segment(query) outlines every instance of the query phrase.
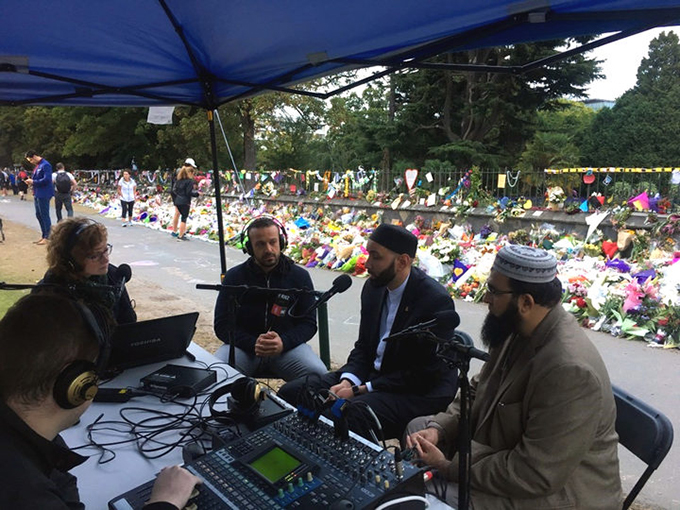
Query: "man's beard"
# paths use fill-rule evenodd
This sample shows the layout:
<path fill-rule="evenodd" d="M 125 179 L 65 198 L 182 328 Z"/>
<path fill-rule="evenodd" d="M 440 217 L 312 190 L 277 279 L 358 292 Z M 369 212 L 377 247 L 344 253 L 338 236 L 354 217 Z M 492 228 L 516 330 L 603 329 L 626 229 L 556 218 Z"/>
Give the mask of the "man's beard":
<path fill-rule="evenodd" d="M 517 301 L 513 299 L 504 312 L 499 316 L 495 316 L 489 312 L 485 318 L 481 332 L 481 338 L 485 347 L 489 348 L 493 348 L 501 346 L 511 334 L 517 332 L 520 320 L 520 318 Z"/>
<path fill-rule="evenodd" d="M 259 258 L 256 258 L 256 262 L 260 267 L 269 269 L 274 267 L 278 265 L 280 257 L 280 255 L 274 255 L 270 256 L 268 255 L 264 255 Z"/>
<path fill-rule="evenodd" d="M 373 286 L 378 287 L 383 287 L 389 284 L 396 276 L 396 271 L 394 261 L 390 266 L 385 269 L 380 273 L 375 275 L 370 275 L 369 281 Z"/>

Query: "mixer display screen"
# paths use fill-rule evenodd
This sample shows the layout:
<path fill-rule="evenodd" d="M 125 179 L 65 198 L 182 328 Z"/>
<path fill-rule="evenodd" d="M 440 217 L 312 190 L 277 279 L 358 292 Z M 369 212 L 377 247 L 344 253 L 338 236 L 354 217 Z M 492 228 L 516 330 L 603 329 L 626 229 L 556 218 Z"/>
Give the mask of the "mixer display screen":
<path fill-rule="evenodd" d="M 256 472 L 272 483 L 276 483 L 294 470 L 303 463 L 299 460 L 278 446 L 275 446 L 262 455 L 248 462 L 248 465 Z"/>

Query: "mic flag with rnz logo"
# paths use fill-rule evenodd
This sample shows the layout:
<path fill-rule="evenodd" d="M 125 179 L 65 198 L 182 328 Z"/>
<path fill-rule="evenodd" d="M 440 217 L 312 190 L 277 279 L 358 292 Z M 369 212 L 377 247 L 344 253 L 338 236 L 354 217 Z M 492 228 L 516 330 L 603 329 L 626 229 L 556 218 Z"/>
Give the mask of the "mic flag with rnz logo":
<path fill-rule="evenodd" d="M 285 316 L 288 312 L 292 298 L 290 295 L 284 294 L 278 294 L 272 306 L 271 310 L 271 314 L 276 317 L 280 317 Z"/>

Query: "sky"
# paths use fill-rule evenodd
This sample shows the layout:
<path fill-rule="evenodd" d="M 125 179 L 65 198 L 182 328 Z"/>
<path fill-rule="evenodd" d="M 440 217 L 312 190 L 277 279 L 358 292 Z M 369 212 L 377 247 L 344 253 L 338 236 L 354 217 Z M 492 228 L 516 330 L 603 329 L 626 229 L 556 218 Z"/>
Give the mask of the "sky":
<path fill-rule="evenodd" d="M 636 83 L 636 73 L 642 59 L 648 55 L 649 43 L 663 31 L 673 31 L 680 36 L 680 26 L 653 29 L 603 46 L 592 51 L 589 55 L 604 61 L 601 65 L 602 72 L 607 78 L 595 81 L 588 88 L 590 99 L 596 99 L 615 100 L 628 90 L 634 87 Z"/>

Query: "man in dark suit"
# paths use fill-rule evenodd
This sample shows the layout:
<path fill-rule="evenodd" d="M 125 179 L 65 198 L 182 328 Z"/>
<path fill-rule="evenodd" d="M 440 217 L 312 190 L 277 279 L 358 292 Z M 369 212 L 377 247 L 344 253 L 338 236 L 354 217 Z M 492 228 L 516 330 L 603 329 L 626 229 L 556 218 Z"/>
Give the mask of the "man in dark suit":
<path fill-rule="evenodd" d="M 425 409 L 444 409 L 454 397 L 457 387 L 457 373 L 446 366 L 436 355 L 436 344 L 420 336 L 409 335 L 385 341 L 385 338 L 406 328 L 434 318 L 435 314 L 446 311 L 452 311 L 450 324 L 438 324 L 431 330 L 437 337 L 449 339 L 459 322 L 452 299 L 440 284 L 412 265 L 417 249 L 417 238 L 401 227 L 382 223 L 372 234 L 367 242 L 368 258 L 366 265 L 370 277 L 363 287 L 361 299 L 361 319 L 358 339 L 345 365 L 339 370 L 320 377 L 304 377 L 283 385 L 278 394 L 293 405 L 305 404 L 310 394 L 316 392 L 330 399 L 346 399 L 348 403 L 345 414 L 350 429 L 367 437 L 373 427 L 364 405 L 369 406 L 380 421 L 385 438 L 400 437 L 410 419 L 422 414 Z"/>

